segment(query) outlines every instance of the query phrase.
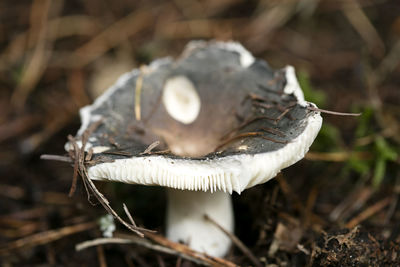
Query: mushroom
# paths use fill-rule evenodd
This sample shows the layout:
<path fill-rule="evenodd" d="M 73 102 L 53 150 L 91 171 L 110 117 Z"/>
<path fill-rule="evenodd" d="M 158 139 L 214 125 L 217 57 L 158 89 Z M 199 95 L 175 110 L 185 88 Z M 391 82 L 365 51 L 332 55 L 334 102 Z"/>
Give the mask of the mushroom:
<path fill-rule="evenodd" d="M 210 42 L 196 41 L 189 43 L 180 57 L 175 60 L 168 58 L 156 60 L 145 68 L 137 69 L 124 75 L 91 105 L 80 110 L 82 124 L 76 136 L 80 137 L 90 125 L 102 119 L 101 125 L 91 134 L 86 147 L 92 149 L 95 163 L 88 168 L 88 177 L 93 180 L 116 181 L 133 184 L 154 185 L 168 187 L 168 198 L 166 228 L 167 237 L 174 241 L 181 241 L 198 251 L 214 256 L 225 256 L 230 246 L 230 239 L 215 226 L 203 217 L 207 215 L 228 231 L 233 232 L 234 220 L 231 198 L 233 192 L 241 193 L 245 189 L 267 182 L 281 170 L 302 159 L 320 130 L 322 119 L 319 112 L 308 108 L 316 105 L 305 101 L 295 75 L 294 68 L 290 66 L 274 71 L 265 61 L 256 59 L 237 42 Z M 66 149 L 72 149 L 67 142 Z"/>

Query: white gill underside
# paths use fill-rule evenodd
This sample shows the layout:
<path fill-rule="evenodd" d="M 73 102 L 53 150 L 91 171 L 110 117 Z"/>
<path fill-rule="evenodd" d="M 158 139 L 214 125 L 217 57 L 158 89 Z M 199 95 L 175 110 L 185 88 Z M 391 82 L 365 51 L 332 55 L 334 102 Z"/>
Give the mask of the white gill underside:
<path fill-rule="evenodd" d="M 136 157 L 125 159 L 120 159 L 110 163 L 101 163 L 88 169 L 89 178 L 96 180 L 118 181 L 126 183 L 150 185 L 159 185 L 179 189 L 209 191 L 213 192 L 219 190 L 230 193 L 234 191 L 240 193 L 245 189 L 265 182 L 274 177 L 280 170 L 293 164 L 303 158 L 305 154 L 308 150 L 320 129 L 322 121 L 321 117 L 317 112 L 313 115 L 309 117 L 307 126 L 304 132 L 294 140 L 279 150 L 270 152 L 251 155 L 246 154 L 230 156 L 211 160 L 202 160 L 172 159 L 161 156 Z"/>
<path fill-rule="evenodd" d="M 179 189 L 209 191 L 213 192 L 219 190 L 230 193 L 234 191 L 240 193 L 245 189 L 265 182 L 274 177 L 280 170 L 293 164 L 303 158 L 320 130 L 322 119 L 318 112 L 307 118 L 307 125 L 303 133 L 280 150 L 252 155 L 245 154 L 246 148 L 241 149 L 243 154 L 208 160 L 171 159 L 163 156 L 136 157 L 116 160 L 110 163 L 102 163 L 89 168 L 88 173 L 90 178 L 95 180 L 116 181 L 135 184 L 158 185 Z M 120 88 L 132 76 L 138 75 L 136 70 L 121 77 L 116 84 L 96 100 L 94 104 L 81 109 L 81 115 L 82 125 L 78 132 L 79 136 L 90 124 L 102 118 L 91 115 L 91 111 L 102 104 L 112 93 Z M 293 67 L 289 66 L 285 68 L 287 84 L 283 91 L 287 94 L 294 94 L 300 105 L 306 106 L 303 94 L 296 78 Z M 95 153 L 102 151 L 106 148 L 96 149 Z M 66 150 L 70 149 L 67 142 Z M 90 141 L 87 147 L 91 146 Z"/>

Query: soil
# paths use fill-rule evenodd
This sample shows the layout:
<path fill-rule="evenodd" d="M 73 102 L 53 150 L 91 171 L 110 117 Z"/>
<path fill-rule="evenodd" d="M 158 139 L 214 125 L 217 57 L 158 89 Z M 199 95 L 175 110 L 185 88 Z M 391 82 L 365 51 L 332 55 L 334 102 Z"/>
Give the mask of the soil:
<path fill-rule="evenodd" d="M 36 1 L 0 1 L 0 261 L 2 266 L 193 266 L 199 265 L 280 266 L 400 266 L 400 210 L 399 206 L 400 182 L 400 66 L 400 4 L 397 0 L 345 1 L 205 1 Z M 164 240 L 165 193 L 161 188 L 109 183 L 94 183 L 117 213 L 127 221 L 122 205 L 127 204 L 136 224 L 158 232 L 138 242 L 137 235 L 117 222 L 117 236 L 130 240 L 130 244 L 103 244 L 76 251 L 76 244 L 103 237 L 98 222 L 107 212 L 92 194 L 89 198 L 80 177 L 75 193 L 69 197 L 74 169 L 71 163 L 40 160 L 40 154 L 66 155 L 64 149 L 68 134 L 74 135 L 79 127 L 79 108 L 90 103 L 122 73 L 161 57 L 178 55 L 186 43 L 194 39 L 237 40 L 256 56 L 264 59 L 275 68 L 294 65 L 307 99 L 318 104 L 320 108 L 344 112 L 363 112 L 360 117 L 324 115 L 324 127 L 304 160 L 284 170 L 270 182 L 233 195 L 235 215 L 235 235 L 249 250 L 244 252 L 234 245 L 225 260 L 197 258 L 183 248 Z M 156 245 L 170 249 L 167 253 L 155 249 Z"/>

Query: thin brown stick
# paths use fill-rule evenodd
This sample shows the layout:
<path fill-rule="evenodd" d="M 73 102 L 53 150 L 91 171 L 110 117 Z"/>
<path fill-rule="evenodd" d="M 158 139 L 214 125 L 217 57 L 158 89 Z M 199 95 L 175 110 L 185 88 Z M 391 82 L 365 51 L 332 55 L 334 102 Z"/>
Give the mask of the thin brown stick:
<path fill-rule="evenodd" d="M 236 140 L 251 137 L 257 137 L 262 138 L 269 141 L 277 143 L 286 144 L 289 142 L 285 141 L 277 140 L 266 136 L 265 137 L 263 132 L 245 132 L 247 133 L 242 133 L 234 136 L 228 139 L 221 144 L 215 149 L 216 151 L 228 144 Z"/>
<path fill-rule="evenodd" d="M 105 151 L 101 153 L 106 154 L 115 155 L 122 156 L 131 157 L 134 155 L 130 153 L 125 151 Z"/>
<path fill-rule="evenodd" d="M 160 155 L 169 153 L 172 151 L 170 149 L 166 149 L 164 150 L 156 151 L 148 153 L 151 154 Z"/>
<path fill-rule="evenodd" d="M 73 151 L 71 151 L 71 155 L 73 155 L 74 159 L 74 164 L 73 177 L 70 189 L 68 196 L 71 198 L 76 190 L 76 188 L 78 173 L 78 169 L 79 161 L 78 163 L 79 153 L 79 149 L 77 144 L 76 143 L 74 138 L 70 135 L 69 134 L 68 139 L 73 146 Z"/>
<path fill-rule="evenodd" d="M 145 235 L 141 232 L 154 232 L 140 227 L 137 227 L 135 223 L 131 224 L 122 219 L 112 208 L 109 203 L 108 199 L 98 190 L 93 182 L 89 177 L 85 164 L 85 147 L 87 142 L 92 132 L 102 123 L 101 119 L 100 121 L 94 123 L 88 127 L 82 136 L 82 145 L 80 149 L 77 144 L 75 139 L 71 136 L 69 138 L 70 142 L 73 147 L 73 150 L 70 150 L 75 166 L 77 165 L 77 170 L 78 170 L 86 189 L 88 194 L 89 199 L 91 191 L 103 207 L 121 223 L 126 227 L 141 237 Z M 131 215 L 129 219 L 133 221 Z"/>
<path fill-rule="evenodd" d="M 228 231 L 220 225 L 213 219 L 206 214 L 205 213 L 204 218 L 207 220 L 212 223 L 225 234 L 230 238 L 234 245 L 235 244 L 243 253 L 243 254 L 247 256 L 254 265 L 254 266 L 261 267 L 263 266 L 259 260 L 257 258 L 245 244 L 238 238 L 233 234 Z"/>
<path fill-rule="evenodd" d="M 363 221 L 381 210 L 391 203 L 392 198 L 391 197 L 387 197 L 380 201 L 379 201 L 366 209 L 363 211 L 361 213 L 351 220 L 346 224 L 346 228 L 350 228 L 350 229 L 361 223 Z"/>
<path fill-rule="evenodd" d="M 373 158 L 371 152 L 353 152 L 355 151 L 350 152 L 346 151 L 332 152 L 318 152 L 310 151 L 312 152 L 308 152 L 305 156 L 305 159 L 309 160 L 320 161 L 324 161 L 341 162 L 349 160 L 350 158 L 354 158 L 360 160 L 365 160 Z"/>
<path fill-rule="evenodd" d="M 293 107 L 297 105 L 297 101 L 296 103 L 289 103 L 289 105 L 285 107 L 284 107 L 277 103 L 271 104 L 262 103 L 258 102 L 253 102 L 252 104 L 255 106 L 262 107 L 260 108 L 266 109 L 270 109 L 275 108 L 280 111 L 283 112 L 283 116 L 282 113 L 276 120 L 278 121 L 284 116 L 287 115 L 290 120 L 294 120 L 293 116 L 291 114 L 287 114 Z"/>
<path fill-rule="evenodd" d="M 269 104 L 258 102 L 253 102 L 253 105 L 259 107 L 266 109 L 269 109 L 276 108 L 276 105 L 274 104 Z"/>
<path fill-rule="evenodd" d="M 385 50 L 385 45 L 382 39 L 377 30 L 374 26 L 371 21 L 360 6 L 359 1 L 353 0 L 348 0 L 344 2 L 342 10 L 345 16 L 354 28 L 360 35 L 363 39 L 367 45 L 370 51 L 378 50 L 380 54 L 383 54 Z"/>
<path fill-rule="evenodd" d="M 162 257 L 158 254 L 156 255 L 157 259 L 157 262 L 160 267 L 166 267 L 166 265 Z"/>
<path fill-rule="evenodd" d="M 257 94 L 253 93 L 249 93 L 246 98 L 247 99 L 249 98 L 254 101 L 268 102 L 268 99 L 265 98 Z"/>
<path fill-rule="evenodd" d="M 143 83 L 144 70 L 143 72 L 142 67 L 140 73 L 138 76 L 136 80 L 135 91 L 135 108 L 134 106 L 135 116 L 136 120 L 139 121 L 141 120 L 141 95 Z"/>
<path fill-rule="evenodd" d="M 88 152 L 85 157 L 84 159 L 85 161 L 86 162 L 91 160 L 93 156 L 93 148 L 89 148 Z"/>
<path fill-rule="evenodd" d="M 220 140 L 226 139 L 227 138 L 234 133 L 239 131 L 240 130 L 253 123 L 259 120 L 265 120 L 276 121 L 276 119 L 268 116 L 258 116 L 253 118 L 252 118 L 244 122 L 237 127 L 232 130 L 228 133 L 221 137 Z"/>
<path fill-rule="evenodd" d="M 346 113 L 331 111 L 318 108 L 310 106 L 307 106 L 307 109 L 313 111 L 315 111 L 328 114 L 343 116 L 359 116 L 363 113 Z"/>
<path fill-rule="evenodd" d="M 105 256 L 103 246 L 100 245 L 96 247 L 97 251 L 98 258 L 99 262 L 99 266 L 102 267 L 107 267 L 106 257 Z"/>
<path fill-rule="evenodd" d="M 141 232 L 148 231 L 152 231 L 150 230 L 139 227 L 133 225 L 128 223 L 119 216 L 112 208 L 109 203 L 109 202 L 104 196 L 96 187 L 92 181 L 92 180 L 88 178 L 88 175 L 85 167 L 81 165 L 80 168 L 81 176 L 86 184 L 87 184 L 90 190 L 98 200 L 103 207 L 121 223 L 130 230 L 132 231 L 141 237 L 145 235 Z"/>
<path fill-rule="evenodd" d="M 11 121 L 7 122 L 2 122 L 0 126 L 0 143 L 6 141 L 11 138 L 14 138 L 27 132 L 41 123 L 41 117 L 36 115 L 30 114 L 29 115 L 25 115 L 18 117 Z"/>
<path fill-rule="evenodd" d="M 85 222 L 85 223 L 69 226 L 64 227 L 59 229 L 51 230 L 46 231 L 38 233 L 16 240 L 7 244 L 0 249 L 0 255 L 8 254 L 9 253 L 16 249 L 20 249 L 25 247 L 32 247 L 46 244 L 65 237 L 74 234 L 88 230 L 93 228 L 97 226 L 97 223 L 93 222 Z"/>
<path fill-rule="evenodd" d="M 116 148 L 119 149 L 121 148 L 118 142 L 116 142 L 116 140 L 112 137 L 110 136 L 108 139 L 108 140 L 110 143 L 111 144 Z"/>
<path fill-rule="evenodd" d="M 238 139 L 250 137 L 256 137 L 261 135 L 264 133 L 258 132 L 249 132 L 245 133 L 242 133 L 232 137 L 228 139 L 221 144 L 215 149 L 216 151 L 228 144 Z"/>
<path fill-rule="evenodd" d="M 175 251 L 175 253 L 183 258 L 188 259 L 188 258 L 200 260 L 203 264 L 211 266 L 220 266 L 233 267 L 237 265 L 227 260 L 220 258 L 215 257 L 202 253 L 193 250 L 187 246 L 183 244 L 173 242 L 169 240 L 162 236 L 150 233 L 146 233 L 146 236 L 154 242 L 164 247 L 169 248 Z"/>
<path fill-rule="evenodd" d="M 23 187 L 19 186 L 12 185 L 6 184 L 0 184 L 0 196 L 5 197 L 7 197 L 13 199 L 20 199 L 26 196 L 26 191 Z"/>
<path fill-rule="evenodd" d="M 44 154 L 40 156 L 40 159 L 45 160 L 59 161 L 63 162 L 72 163 L 73 161 L 70 157 L 57 155 Z"/>
<path fill-rule="evenodd" d="M 132 225 L 136 227 L 137 226 L 134 220 L 133 219 L 133 218 L 129 210 L 125 204 L 124 202 L 123 204 L 123 208 L 128 218 L 132 224 Z"/>
<path fill-rule="evenodd" d="M 151 153 L 153 149 L 159 145 L 160 145 L 160 141 L 156 140 L 158 141 L 156 141 L 152 143 L 146 148 L 144 152 L 140 153 L 140 155 L 143 155 Z"/>
<path fill-rule="evenodd" d="M 49 19 L 52 15 L 57 15 L 61 10 L 63 4 L 62 1 L 52 1 L 49 0 L 45 1 L 33 1 L 32 12 L 36 13 L 37 19 L 31 20 L 30 43 L 35 43 L 35 47 L 33 51 L 27 58 L 25 62 L 19 83 L 15 89 L 11 99 L 12 104 L 17 108 L 22 110 L 30 93 L 33 91 L 46 69 L 50 56 L 49 51 L 52 51 L 53 44 L 54 43 L 46 39 L 49 33 L 48 25 Z"/>
<path fill-rule="evenodd" d="M 155 244 L 149 240 L 145 238 L 139 238 L 135 236 L 123 234 L 117 234 L 117 236 L 112 238 L 100 238 L 83 242 L 76 245 L 75 248 L 78 252 L 79 251 L 95 246 L 109 244 L 135 244 L 152 250 L 171 255 L 175 255 L 191 261 L 197 264 L 209 266 L 223 266 L 232 267 L 236 265 L 228 261 L 221 259 L 208 256 L 194 251 L 184 245 L 172 242 L 168 240 L 161 237 L 157 238 L 155 234 L 150 240 L 156 239 L 160 242 L 154 241 L 158 244 Z"/>
<path fill-rule="evenodd" d="M 179 256 L 176 262 L 175 267 L 181 267 L 182 265 L 182 258 L 180 257 Z"/>
<path fill-rule="evenodd" d="M 261 130 L 262 130 L 269 133 L 280 136 L 280 137 L 284 137 L 286 136 L 282 131 L 272 128 L 262 127 Z"/>
<path fill-rule="evenodd" d="M 291 109 L 292 108 L 288 108 L 286 109 L 277 117 L 276 122 L 279 122 Z"/>
<path fill-rule="evenodd" d="M 126 40 L 141 31 L 151 23 L 151 15 L 153 10 L 146 8 L 142 8 L 136 10 L 112 24 L 90 40 L 74 51 L 74 53 L 71 57 L 66 59 L 64 65 L 66 64 L 76 68 L 82 68 L 111 49 L 119 45 Z M 160 7 L 166 5 L 160 5 Z"/>
<path fill-rule="evenodd" d="M 107 244 L 129 244 L 134 243 L 131 239 L 117 238 L 97 238 L 97 239 L 85 241 L 74 246 L 76 251 L 80 251 L 91 247 L 96 246 Z"/>

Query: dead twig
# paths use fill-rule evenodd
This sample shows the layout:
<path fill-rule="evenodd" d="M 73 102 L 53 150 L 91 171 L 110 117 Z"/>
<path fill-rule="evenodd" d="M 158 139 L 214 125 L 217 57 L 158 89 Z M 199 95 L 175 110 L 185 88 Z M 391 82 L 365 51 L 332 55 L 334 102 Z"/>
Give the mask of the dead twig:
<path fill-rule="evenodd" d="M 26 190 L 22 187 L 6 184 L 0 184 L 0 196 L 5 197 L 7 197 L 13 199 L 19 199 L 23 198 L 26 194 Z"/>
<path fill-rule="evenodd" d="M 363 186 L 359 188 L 354 188 L 352 192 L 348 195 L 330 212 L 329 217 L 331 221 L 335 221 L 339 220 L 343 221 L 347 219 L 350 215 L 362 208 L 365 204 L 371 197 L 373 195 L 373 191 L 371 187 Z"/>
<path fill-rule="evenodd" d="M 78 171 L 80 175 L 87 192 L 89 201 L 90 201 L 90 192 L 93 194 L 103 207 L 121 223 L 126 227 L 141 237 L 145 235 L 141 232 L 152 232 L 152 231 L 141 227 L 137 227 L 135 223 L 129 223 L 122 219 L 112 208 L 108 200 L 97 188 L 90 178 L 89 178 L 85 164 L 85 147 L 88 140 L 91 134 L 102 122 L 101 120 L 96 122 L 89 126 L 83 134 L 81 138 L 82 144 L 80 149 L 75 139 L 71 136 L 69 136 L 69 140 L 71 145 L 72 145 L 73 149 L 69 151 L 71 157 L 74 161 L 74 174 L 70 194 L 73 193 L 76 187 L 76 182 Z M 133 221 L 132 217 L 128 211 L 127 214 L 130 220 Z"/>
<path fill-rule="evenodd" d="M 81 165 L 79 167 L 81 176 L 84 182 L 90 190 L 106 210 L 112 215 L 121 223 L 130 230 L 134 232 L 141 237 L 145 236 L 142 232 L 146 231 L 146 232 L 151 230 L 149 230 L 144 228 L 138 227 L 128 223 L 124 220 L 114 211 L 110 205 L 108 200 L 107 199 L 96 187 L 90 178 L 88 178 L 87 170 L 86 170 L 85 166 Z"/>
<path fill-rule="evenodd" d="M 17 118 L 0 126 L 0 143 L 8 140 L 9 139 L 14 138 L 27 132 L 33 128 L 34 127 L 38 126 L 41 120 L 40 116 L 36 115 L 24 115 L 22 116 Z"/>
<path fill-rule="evenodd" d="M 350 229 L 354 227 L 371 216 L 380 211 L 384 208 L 391 203 L 392 197 L 387 197 L 382 200 L 379 201 L 366 209 L 354 218 L 349 221 L 346 225 L 346 228 L 350 228 Z"/>
<path fill-rule="evenodd" d="M 48 0 L 46 1 L 34 1 L 33 4 L 31 14 L 31 25 L 29 42 L 36 44 L 32 53 L 25 62 L 21 80 L 14 92 L 11 98 L 12 103 L 17 109 L 22 109 L 29 95 L 41 78 L 47 66 L 50 56 L 50 52 L 53 45 L 53 42 L 46 40 L 49 33 L 48 24 L 49 16 L 56 15 L 60 12 L 63 5 L 63 1 L 52 1 Z"/>
<path fill-rule="evenodd" d="M 88 230 L 97 226 L 97 223 L 93 222 L 88 222 L 80 224 L 71 226 L 67 226 L 60 229 L 46 231 L 34 234 L 17 240 L 9 243 L 4 246 L 0 249 L 0 255 L 8 254 L 14 250 L 19 249 L 25 247 L 32 247 L 49 243 L 67 236 Z"/>
<path fill-rule="evenodd" d="M 223 147 L 232 142 L 240 139 L 252 137 L 255 138 L 260 138 L 273 142 L 282 144 L 286 144 L 289 142 L 285 141 L 277 140 L 266 136 L 265 137 L 263 132 L 245 132 L 247 133 L 242 133 L 234 136 L 222 142 L 215 150 L 216 151 L 220 150 Z"/>
<path fill-rule="evenodd" d="M 136 120 L 139 121 L 141 120 L 141 95 L 143 83 L 144 70 L 143 66 L 141 69 L 140 67 L 140 73 L 137 78 L 136 80 L 135 91 L 135 108 L 134 106 L 135 116 Z"/>
<path fill-rule="evenodd" d="M 79 251 L 95 246 L 103 245 L 108 244 L 135 244 L 156 251 L 164 253 L 171 255 L 175 255 L 191 261 L 197 264 L 208 266 L 227 266 L 232 267 L 236 265 L 228 261 L 222 259 L 211 257 L 201 253 L 192 250 L 184 245 L 172 242 L 160 236 L 146 234 L 147 237 L 152 236 L 149 238 L 158 244 L 155 244 L 149 240 L 145 238 L 139 238 L 135 236 L 123 234 L 117 234 L 116 237 L 110 238 L 100 238 L 83 242 L 76 245 L 75 248 L 78 252 Z M 153 240 L 158 240 L 158 242 Z"/>
<path fill-rule="evenodd" d="M 276 122 L 276 118 L 274 118 L 267 116 L 259 116 L 252 118 L 248 120 L 247 120 L 241 124 L 240 125 L 229 132 L 221 137 L 220 140 L 222 140 L 226 139 L 233 134 L 241 130 L 247 126 L 257 121 L 262 120 L 267 120 L 271 121 Z"/>
<path fill-rule="evenodd" d="M 328 114 L 343 116 L 359 116 L 363 113 L 347 113 L 331 111 L 314 107 L 312 106 L 307 106 L 307 109 L 313 111 L 315 111 Z"/>
<path fill-rule="evenodd" d="M 94 246 L 98 246 L 106 244 L 129 244 L 136 243 L 130 239 L 118 238 L 97 238 L 97 239 L 85 241 L 74 246 L 76 251 L 80 251 Z"/>
<path fill-rule="evenodd" d="M 147 237 L 158 244 L 171 249 L 175 251 L 175 253 L 183 258 L 188 259 L 189 256 L 191 259 L 195 259 L 200 260 L 203 265 L 216 266 L 221 266 L 232 267 L 237 265 L 227 260 L 221 258 L 213 257 L 203 253 L 197 252 L 191 249 L 187 246 L 183 244 L 173 242 L 169 240 L 162 236 L 150 233 L 146 233 L 146 237 Z"/>
<path fill-rule="evenodd" d="M 117 141 L 116 143 L 116 140 L 112 137 L 110 136 L 108 139 L 109 143 L 111 144 L 118 149 L 122 148 L 121 147 Z"/>
<path fill-rule="evenodd" d="M 280 136 L 280 137 L 284 137 L 286 136 L 282 131 L 272 128 L 262 127 L 261 130 L 262 130 L 269 133 Z"/>
<path fill-rule="evenodd" d="M 309 152 L 305 155 L 305 159 L 315 161 L 322 161 L 341 162 L 346 161 L 350 159 L 350 158 L 354 158 L 359 160 L 363 160 L 370 159 L 373 155 L 369 152 L 350 152 L 346 151 L 332 152 L 317 152 L 311 151 L 313 152 Z"/>
<path fill-rule="evenodd" d="M 89 41 L 74 51 L 74 55 L 68 59 L 66 63 L 72 67 L 79 68 L 85 66 L 111 49 L 117 46 L 129 38 L 133 36 L 145 28 L 152 20 L 152 15 L 153 10 L 149 8 L 141 8 L 136 11 L 131 13 L 114 23 L 94 37 Z M 65 58 L 61 59 L 65 61 Z"/>
<path fill-rule="evenodd" d="M 238 238 L 236 236 L 225 229 L 220 225 L 213 219 L 206 214 L 205 213 L 204 218 L 207 220 L 212 223 L 225 234 L 230 238 L 234 245 L 235 244 L 243 253 L 243 254 L 247 256 L 254 265 L 255 266 L 259 267 L 263 266 L 256 256 L 252 253 L 250 249 Z"/>
<path fill-rule="evenodd" d="M 99 263 L 99 266 L 102 267 L 107 267 L 106 257 L 105 256 L 103 246 L 100 245 L 96 247 Z"/>
<path fill-rule="evenodd" d="M 74 193 L 76 189 L 77 178 L 78 176 L 79 158 L 79 149 L 77 143 L 76 143 L 74 138 L 70 135 L 69 134 L 68 139 L 73 146 L 73 150 L 71 150 L 69 151 L 71 158 L 75 159 L 74 162 L 73 177 L 70 189 L 68 196 L 71 197 Z"/>
<path fill-rule="evenodd" d="M 275 104 L 268 104 L 260 102 L 253 102 L 253 105 L 259 107 L 260 107 L 264 109 L 271 109 L 276 107 Z"/>
<path fill-rule="evenodd" d="M 374 50 L 382 54 L 384 53 L 385 47 L 384 43 L 381 38 L 378 32 L 375 28 L 366 14 L 365 14 L 357 0 L 347 0 L 343 6 L 343 12 L 346 17 L 350 23 L 365 41 L 370 51 L 374 52 Z"/>
<path fill-rule="evenodd" d="M 124 202 L 123 204 L 123 208 L 126 214 L 132 225 L 136 227 L 136 225 L 135 221 L 134 221 L 132 216 L 130 212 Z"/>
<path fill-rule="evenodd" d="M 101 153 L 106 154 L 115 155 L 122 156 L 131 157 L 134 155 L 130 153 L 125 151 L 105 151 Z"/>
<path fill-rule="evenodd" d="M 160 141 L 156 141 L 152 143 L 145 149 L 145 151 L 141 153 L 139 154 L 141 155 L 150 154 L 154 148 L 158 146 L 159 144 L 160 146 Z"/>
<path fill-rule="evenodd" d="M 70 157 L 57 155 L 44 154 L 40 156 L 40 159 L 45 160 L 59 161 L 63 162 L 72 163 L 73 161 Z"/>
<path fill-rule="evenodd" d="M 292 108 L 287 108 L 277 117 L 276 122 L 279 122 L 291 109 Z"/>

